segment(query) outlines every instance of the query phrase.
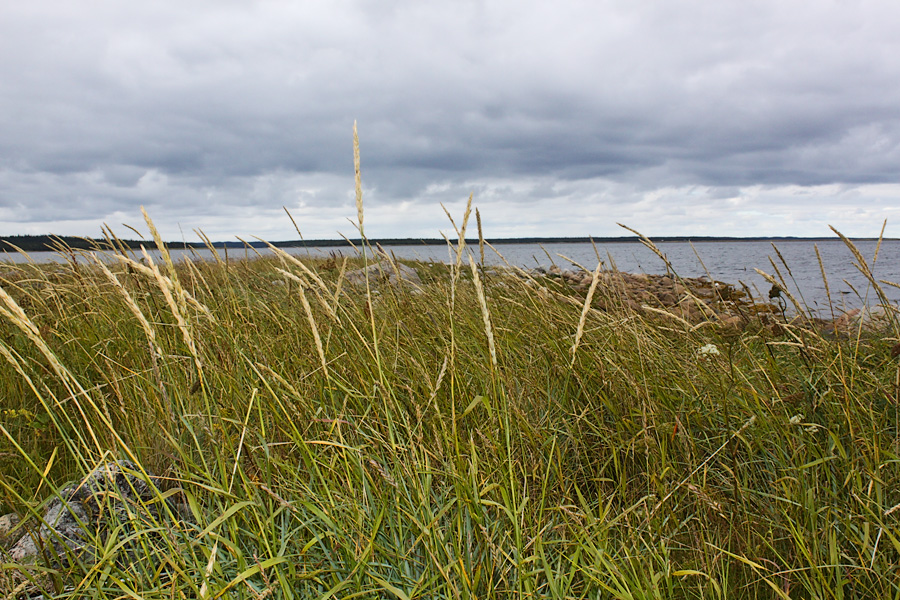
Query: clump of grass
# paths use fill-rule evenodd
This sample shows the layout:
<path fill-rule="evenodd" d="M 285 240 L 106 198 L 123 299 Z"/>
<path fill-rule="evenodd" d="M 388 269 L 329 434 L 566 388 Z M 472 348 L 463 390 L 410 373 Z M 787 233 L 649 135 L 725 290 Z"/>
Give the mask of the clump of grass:
<path fill-rule="evenodd" d="M 900 495 L 897 363 L 890 350 L 898 342 L 892 329 L 826 337 L 804 321 L 736 332 L 720 328 L 664 326 L 625 303 L 595 305 L 596 283 L 584 299 L 568 301 L 513 274 L 490 273 L 490 283 L 466 249 L 458 246 L 454 264 L 436 267 L 417 293 L 402 287 L 359 290 L 344 284 L 344 274 L 368 259 L 351 259 L 342 265 L 282 255 L 227 261 L 142 263 L 120 248 L 114 260 L 79 260 L 55 267 L 29 265 L 2 287 L 0 392 L 6 400 L 0 420 L 0 469 L 4 509 L 36 517 L 43 501 L 101 461 L 126 456 L 163 481 L 159 495 L 182 498 L 190 518 L 136 525 L 128 545 L 97 539 L 97 562 L 44 568 L 51 578 L 12 579 L 12 565 L 4 565 L 5 595 L 34 588 L 70 598 L 156 597 L 639 598 L 900 598 Z M 469 208 L 458 231 L 463 245 Z"/>

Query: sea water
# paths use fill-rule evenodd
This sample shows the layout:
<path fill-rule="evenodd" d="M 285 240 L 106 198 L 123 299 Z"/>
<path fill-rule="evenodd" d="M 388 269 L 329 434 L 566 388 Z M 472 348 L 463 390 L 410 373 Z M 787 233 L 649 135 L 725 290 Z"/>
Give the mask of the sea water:
<path fill-rule="evenodd" d="M 520 244 L 496 244 L 493 249 L 485 246 L 484 261 L 486 265 L 511 265 L 526 268 L 555 264 L 562 268 L 593 270 L 600 260 L 604 268 L 636 273 L 661 274 L 670 269 L 683 277 L 706 277 L 748 289 L 755 298 L 767 299 L 771 285 L 759 270 L 780 280 L 811 312 L 828 314 L 832 307 L 838 311 L 878 304 L 879 300 L 871 284 L 857 266 L 857 260 L 845 243 L 837 240 L 745 241 L 662 242 L 655 244 L 665 260 L 640 242 Z M 854 243 L 891 303 L 900 304 L 900 240 L 885 240 L 880 244 L 867 240 Z M 448 262 L 456 259 L 448 245 L 419 245 L 385 246 L 396 258 L 435 262 Z M 355 252 L 349 247 L 285 248 L 291 254 L 323 257 L 332 254 L 351 255 Z M 173 259 L 212 259 L 212 253 L 206 249 L 196 250 L 172 250 Z M 65 262 L 67 257 L 51 252 L 29 253 L 29 258 L 36 262 Z M 230 258 L 252 257 L 270 252 L 265 249 L 232 249 L 227 252 Z M 15 253 L 6 253 L 0 260 L 23 263 L 27 258 Z M 469 248 L 477 262 L 481 260 L 479 248 L 473 244 Z M 821 264 L 815 252 L 818 247 Z"/>

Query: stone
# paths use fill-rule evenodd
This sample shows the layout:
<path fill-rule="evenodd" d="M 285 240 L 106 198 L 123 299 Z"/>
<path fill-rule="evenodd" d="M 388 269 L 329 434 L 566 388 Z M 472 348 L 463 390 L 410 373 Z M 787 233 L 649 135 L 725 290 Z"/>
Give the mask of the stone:
<path fill-rule="evenodd" d="M 367 274 L 370 285 L 377 286 L 384 283 L 394 286 L 406 285 L 416 289 L 420 288 L 423 284 L 418 274 L 414 269 L 403 264 L 384 260 L 364 268 L 353 270 L 345 273 L 345 279 L 348 284 L 358 287 L 366 286 Z"/>
<path fill-rule="evenodd" d="M 618 297 L 618 303 L 639 312 L 644 305 L 656 309 L 663 308 L 695 325 L 707 321 L 718 322 L 725 331 L 743 331 L 753 318 L 772 313 L 776 314 L 781 311 L 778 306 L 757 301 L 744 289 L 739 289 L 730 284 L 714 280 L 710 277 L 678 278 L 672 275 L 621 272 L 613 270 L 599 272 L 599 288 L 592 302 L 603 310 L 615 309 L 615 303 L 606 306 L 601 298 L 613 296 Z M 583 269 L 574 271 L 554 265 L 548 268 L 538 267 L 526 272 L 532 277 L 529 286 L 540 287 L 542 278 L 556 278 L 578 293 L 585 295 L 593 279 L 591 273 Z M 863 311 L 858 314 L 850 314 L 827 324 L 831 329 L 846 329 L 854 325 L 874 329 L 883 329 L 897 316 L 894 312 L 873 314 Z"/>
<path fill-rule="evenodd" d="M 674 313 L 690 323 L 696 323 L 702 320 L 702 315 L 695 305 L 689 302 L 683 302 L 674 307 Z"/>
<path fill-rule="evenodd" d="M 677 302 L 675 295 L 670 292 L 661 292 L 658 296 L 659 301 L 665 306 L 674 306 Z"/>
<path fill-rule="evenodd" d="M 743 331 L 744 321 L 739 315 L 730 315 L 728 316 L 724 316 L 720 318 L 720 322 L 723 332 L 730 333 Z"/>
<path fill-rule="evenodd" d="M 102 463 L 78 483 L 65 487 L 47 504 L 40 526 L 21 536 L 8 552 L 9 560 L 19 564 L 32 563 L 41 555 L 52 559 L 65 557 L 70 554 L 78 557 L 87 564 L 95 562 L 92 546 L 94 537 L 106 535 L 112 527 L 140 520 L 156 523 L 166 519 L 162 504 L 155 489 L 157 481 L 151 476 L 148 480 L 129 460 Z M 169 503 L 172 513 L 177 515 L 177 507 Z M 126 526 L 119 535 L 128 535 Z"/>
<path fill-rule="evenodd" d="M 568 269 L 561 271 L 560 276 L 565 280 L 570 283 L 576 284 L 580 282 L 582 278 L 581 274 L 571 270 Z"/>
<path fill-rule="evenodd" d="M 10 513 L 0 517 L 0 547 L 5 548 L 8 546 L 8 542 L 13 541 L 9 538 L 14 534 L 14 530 L 20 522 L 20 519 L 18 515 L 14 513 Z"/>

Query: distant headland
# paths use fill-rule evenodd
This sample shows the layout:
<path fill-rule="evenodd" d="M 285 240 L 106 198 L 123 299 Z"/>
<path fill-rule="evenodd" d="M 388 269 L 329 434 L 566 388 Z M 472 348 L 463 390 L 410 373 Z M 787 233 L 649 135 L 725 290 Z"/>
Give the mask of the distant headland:
<path fill-rule="evenodd" d="M 18 235 L 14 236 L 0 236 L 0 250 L 7 251 L 21 250 L 27 252 L 78 250 L 89 250 L 138 249 L 142 246 L 149 248 L 156 247 L 152 240 L 125 240 L 117 238 L 94 238 L 48 235 Z M 814 242 L 839 240 L 835 237 L 756 236 L 740 237 L 710 236 L 648 236 L 653 243 L 678 242 L 702 243 L 707 242 L 782 242 L 801 241 Z M 493 245 L 510 244 L 607 243 L 623 243 L 640 241 L 639 237 L 631 235 L 615 237 L 526 237 L 492 238 L 485 240 Z M 273 246 L 282 248 L 295 247 L 343 247 L 358 246 L 362 241 L 358 238 L 339 238 L 335 239 L 305 239 L 269 242 Z M 372 245 L 390 246 L 443 245 L 448 241 L 442 238 L 375 238 L 366 240 Z M 238 240 L 211 242 L 214 248 L 266 248 L 267 242 Z M 192 242 L 177 241 L 165 243 L 171 249 L 200 249 L 210 246 L 204 242 Z M 875 241 L 879 238 L 850 238 L 855 241 Z M 478 244 L 478 238 L 466 238 L 466 244 Z M 453 238 L 449 240 L 455 243 L 457 239 Z"/>

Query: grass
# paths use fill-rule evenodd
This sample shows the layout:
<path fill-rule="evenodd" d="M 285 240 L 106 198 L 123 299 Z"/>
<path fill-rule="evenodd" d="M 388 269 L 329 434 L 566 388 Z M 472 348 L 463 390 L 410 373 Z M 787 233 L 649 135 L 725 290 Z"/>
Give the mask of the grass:
<path fill-rule="evenodd" d="M 37 517 L 44 501 L 106 459 L 127 458 L 160 478 L 159 495 L 181 501 L 188 516 L 135 520 L 96 540 L 96 562 L 74 560 L 24 569 L 6 563 L 0 573 L 1 598 L 39 589 L 58 598 L 835 598 L 900 598 L 900 497 L 897 335 L 890 324 L 827 336 L 801 320 L 775 327 L 753 322 L 745 330 L 688 323 L 627 307 L 600 311 L 560 286 L 486 270 L 462 248 L 455 265 L 416 265 L 425 282 L 421 289 L 347 286 L 343 274 L 365 262 L 273 257 L 156 264 L 122 250 L 105 267 L 74 251 L 66 266 L 10 265 L 0 298 L 0 396 L 0 499 L 4 510 Z M 610 291 L 591 287 L 593 299 Z"/>

